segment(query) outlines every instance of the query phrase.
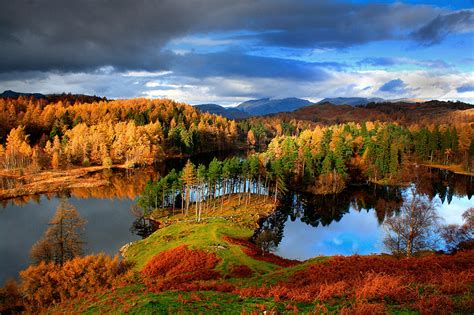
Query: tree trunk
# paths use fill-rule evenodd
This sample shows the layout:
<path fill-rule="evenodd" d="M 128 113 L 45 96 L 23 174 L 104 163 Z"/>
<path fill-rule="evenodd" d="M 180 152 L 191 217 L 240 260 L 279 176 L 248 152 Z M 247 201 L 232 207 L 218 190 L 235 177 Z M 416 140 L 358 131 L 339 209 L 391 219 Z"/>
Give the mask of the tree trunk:
<path fill-rule="evenodd" d="M 274 201 L 275 205 L 277 203 L 277 199 L 278 185 L 278 179 L 277 179 L 275 184 L 275 188 Z"/>

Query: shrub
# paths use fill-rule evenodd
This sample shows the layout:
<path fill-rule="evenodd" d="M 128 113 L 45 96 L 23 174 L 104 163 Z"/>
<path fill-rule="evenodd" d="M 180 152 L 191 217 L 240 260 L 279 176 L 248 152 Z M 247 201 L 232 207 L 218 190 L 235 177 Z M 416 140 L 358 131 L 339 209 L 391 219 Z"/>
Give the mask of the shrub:
<path fill-rule="evenodd" d="M 369 273 L 357 288 L 355 292 L 357 300 L 363 299 L 371 301 L 377 300 L 378 301 L 382 301 L 387 298 L 400 302 L 408 300 L 411 298 L 406 283 L 408 283 L 405 278 L 398 276 L 392 276 L 384 274 Z"/>
<path fill-rule="evenodd" d="M 317 297 L 319 301 L 325 301 L 332 298 L 338 297 L 342 297 L 347 294 L 348 294 L 349 290 L 349 288 L 348 284 L 344 281 L 337 281 L 339 282 L 328 284 L 322 284 L 319 289 L 319 293 Z"/>
<path fill-rule="evenodd" d="M 252 276 L 254 274 L 253 273 L 252 269 L 245 265 L 232 265 L 230 268 L 230 277 L 237 278 L 248 278 Z"/>
<path fill-rule="evenodd" d="M 430 315 L 435 314 L 449 314 L 453 313 L 453 302 L 449 297 L 445 296 L 438 296 L 434 295 L 432 296 L 424 297 L 419 300 L 418 305 L 418 309 L 421 315 L 422 314 Z"/>
<path fill-rule="evenodd" d="M 6 282 L 4 287 L 0 289 L 0 314 L 20 313 L 24 308 L 23 302 L 20 290 L 17 283 L 12 280 Z"/>
<path fill-rule="evenodd" d="M 348 306 L 343 307 L 340 312 L 341 315 L 351 315 L 355 314 L 360 315 L 368 315 L 383 314 L 387 314 L 387 312 L 384 305 L 379 303 L 375 304 L 370 304 L 366 302 L 356 302 L 358 303 L 351 305 L 353 306 L 346 307 Z"/>
<path fill-rule="evenodd" d="M 107 156 L 103 158 L 102 165 L 107 168 L 111 168 L 113 166 L 113 162 L 111 158 Z"/>
<path fill-rule="evenodd" d="M 430 282 L 438 286 L 440 292 L 446 294 L 463 294 L 469 292 L 471 286 L 474 281 L 474 270 L 468 270 L 461 272 L 457 273 L 449 272 L 445 272 L 441 273 L 438 277 L 433 278 Z"/>
<path fill-rule="evenodd" d="M 457 252 L 453 255 L 431 255 L 423 257 L 418 257 L 398 259 L 390 256 L 367 256 L 333 257 L 323 262 L 315 262 L 295 272 L 284 281 L 278 283 L 269 288 L 264 285 L 260 287 L 252 287 L 233 291 L 243 297 L 255 296 L 260 297 L 273 297 L 278 300 L 285 299 L 311 303 L 325 301 L 336 304 L 338 299 L 356 300 L 356 304 L 345 309 L 347 313 L 357 306 L 362 312 L 366 309 L 383 312 L 375 302 L 383 303 L 387 302 L 393 305 L 400 305 L 418 308 L 420 296 L 431 296 L 440 293 L 455 296 L 470 294 L 474 277 L 474 251 Z M 455 304 L 455 310 L 463 310 L 464 302 L 462 306 Z M 444 301 L 448 310 L 451 304 L 441 298 L 440 302 Z M 429 305 L 429 300 L 425 299 L 422 303 Z"/>
<path fill-rule="evenodd" d="M 220 260 L 214 253 L 209 253 L 203 250 L 199 249 L 192 250 L 183 245 L 156 255 L 148 262 L 141 272 L 147 287 L 152 291 L 159 291 L 169 289 L 174 289 L 179 288 L 182 284 L 200 280 L 208 280 L 220 278 L 219 272 L 213 270 Z"/>
<path fill-rule="evenodd" d="M 90 159 L 88 157 L 84 157 L 84 159 L 82 161 L 82 166 L 86 167 L 90 166 Z"/>
<path fill-rule="evenodd" d="M 118 257 L 112 258 L 101 253 L 100 255 L 79 257 L 66 262 L 61 266 L 53 263 L 40 263 L 39 265 L 31 266 L 20 273 L 21 279 L 21 288 L 24 298 L 27 311 L 34 312 L 44 309 L 53 304 L 57 303 L 73 298 L 82 296 L 105 289 L 110 289 L 116 285 L 121 281 L 123 276 L 130 268 L 129 264 L 119 262 Z"/>

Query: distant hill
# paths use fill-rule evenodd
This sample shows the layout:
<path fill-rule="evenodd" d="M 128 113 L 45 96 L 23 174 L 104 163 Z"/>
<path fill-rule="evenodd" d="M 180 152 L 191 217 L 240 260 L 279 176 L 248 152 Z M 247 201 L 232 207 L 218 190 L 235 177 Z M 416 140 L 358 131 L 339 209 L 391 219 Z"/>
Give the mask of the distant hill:
<path fill-rule="evenodd" d="M 398 99 L 393 99 L 387 100 L 387 102 L 394 103 L 404 102 L 407 103 L 422 103 L 426 102 L 426 100 L 415 98 L 400 98 Z"/>
<path fill-rule="evenodd" d="M 0 94 L 0 98 L 17 98 L 21 96 L 26 97 L 33 97 L 37 99 L 46 98 L 46 96 L 40 93 L 26 93 L 16 92 L 11 90 L 7 90 Z"/>
<path fill-rule="evenodd" d="M 340 105 L 361 106 L 366 105 L 370 103 L 396 103 L 400 102 L 411 103 L 421 103 L 425 102 L 425 100 L 413 98 L 387 99 L 379 98 L 375 98 L 353 97 L 338 97 L 336 98 L 326 98 L 318 102 L 317 104 L 321 104 L 328 103 L 335 105 Z"/>
<path fill-rule="evenodd" d="M 363 106 L 339 105 L 334 105 L 329 103 L 317 104 L 301 108 L 291 113 L 280 113 L 273 116 L 286 120 L 296 119 L 329 124 L 349 122 L 359 122 L 371 120 L 390 121 L 397 121 L 405 123 L 416 123 L 424 121 L 439 122 L 448 122 L 454 119 L 460 119 L 466 121 L 470 119 L 474 119 L 474 105 L 461 102 L 449 102 L 432 100 L 421 103 L 405 102 L 387 102 L 377 103 L 373 102 Z"/>
<path fill-rule="evenodd" d="M 257 116 L 270 114 L 282 112 L 289 112 L 293 111 L 302 107 L 308 106 L 313 103 L 309 101 L 304 99 L 294 98 L 274 99 L 266 98 L 261 99 L 245 101 L 236 107 L 238 109 L 247 113 L 253 116 Z"/>
<path fill-rule="evenodd" d="M 66 102 L 71 104 L 77 101 L 84 103 L 89 103 L 103 101 L 107 101 L 107 98 L 82 94 L 73 94 L 69 93 L 55 94 L 28 93 L 16 92 L 11 90 L 7 90 L 0 94 L 0 98 L 13 98 L 15 99 L 21 97 L 28 97 L 26 98 L 32 97 L 36 99 L 44 99 L 50 102 L 56 102 L 60 101 Z"/>
<path fill-rule="evenodd" d="M 328 103 L 335 105 L 345 105 L 356 106 L 365 105 L 372 102 L 376 103 L 378 102 L 382 102 L 385 100 L 381 98 L 374 98 L 352 97 L 338 97 L 336 98 L 326 98 L 318 102 L 317 104 L 321 104 Z"/>
<path fill-rule="evenodd" d="M 239 119 L 244 119 L 250 117 L 250 115 L 249 114 L 234 107 L 227 108 L 217 104 L 201 104 L 199 105 L 195 105 L 194 107 L 198 109 L 202 112 L 208 112 L 208 113 L 220 115 L 227 118 L 232 119 L 238 120 Z"/>

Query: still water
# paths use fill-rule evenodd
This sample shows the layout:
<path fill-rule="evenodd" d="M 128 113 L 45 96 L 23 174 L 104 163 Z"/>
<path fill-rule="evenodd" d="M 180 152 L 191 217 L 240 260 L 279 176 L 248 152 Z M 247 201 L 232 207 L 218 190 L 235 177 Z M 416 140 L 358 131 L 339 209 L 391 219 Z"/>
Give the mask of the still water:
<path fill-rule="evenodd" d="M 396 215 L 403 202 L 410 194 L 410 189 L 390 186 L 361 185 L 350 186 L 338 195 L 320 196 L 294 193 L 289 195 L 280 206 L 278 210 L 260 223 L 261 228 L 256 231 L 255 236 L 263 229 L 269 229 L 276 234 L 277 246 L 273 253 L 285 258 L 303 260 L 320 255 L 344 255 L 382 253 L 387 251 L 383 246 L 384 230 L 382 224 L 387 216 Z M 469 208 L 474 206 L 474 199 L 471 198 L 474 192 L 474 178 L 469 176 L 463 176 L 440 170 L 428 170 L 416 183 L 412 183 L 412 187 L 416 188 L 417 193 L 423 194 L 437 203 L 437 210 L 442 224 L 462 224 L 462 213 Z"/>
<path fill-rule="evenodd" d="M 61 197 L 65 197 L 75 206 L 82 217 L 87 220 L 83 236 L 86 243 L 86 254 L 104 252 L 111 255 L 117 254 L 120 247 L 127 243 L 141 238 L 133 228 L 136 219 L 130 208 L 148 180 L 153 179 L 159 174 L 164 174 L 172 167 L 181 168 L 185 161 L 175 161 L 165 165 L 158 165 L 153 169 L 145 169 L 101 174 L 110 180 L 110 186 L 91 189 L 74 189 L 60 195 L 54 194 L 35 196 L 5 201 L 0 208 L 0 286 L 9 278 L 16 278 L 18 273 L 30 264 L 29 252 L 34 243 L 43 236 L 54 213 Z M 340 194 L 327 196 L 316 196 L 308 194 L 289 193 L 276 212 L 261 223 L 263 227 L 270 228 L 279 235 L 279 244 L 275 253 L 284 257 L 302 260 L 319 255 L 344 255 L 378 253 L 383 252 L 382 240 L 383 232 L 381 225 L 386 216 L 395 213 L 403 202 L 405 190 L 397 187 L 367 185 L 350 186 Z M 431 171 L 426 175 L 422 176 L 423 180 L 416 183 L 418 191 L 440 201 L 439 213 L 446 223 L 462 223 L 461 214 L 468 208 L 474 206 L 474 202 L 471 198 L 474 188 L 472 177 L 456 175 L 445 171 Z M 208 163 L 208 160 L 194 160 L 193 162 Z"/>
<path fill-rule="evenodd" d="M 137 222 L 140 222 L 133 213 L 131 207 L 145 186 L 147 181 L 155 179 L 161 174 L 165 174 L 173 168 L 181 169 L 187 160 L 179 159 L 172 159 L 162 163 L 158 163 L 153 167 L 141 169 L 124 171 L 106 171 L 95 174 L 108 180 L 111 185 L 95 188 L 82 188 L 72 189 L 60 194 L 55 193 L 30 196 L 8 200 L 0 201 L 0 287 L 8 279 L 18 278 L 18 272 L 27 268 L 31 262 L 30 255 L 31 248 L 44 234 L 48 227 L 48 223 L 54 215 L 61 198 L 67 198 L 70 203 L 75 206 L 80 216 L 87 221 L 83 234 L 83 239 L 86 243 L 84 249 L 86 254 L 91 254 L 103 252 L 112 255 L 118 254 L 121 247 L 127 243 L 142 238 L 143 229 L 137 229 Z M 196 164 L 200 163 L 208 164 L 214 156 L 206 155 L 198 155 L 190 159 Z M 222 160 L 229 154 L 224 153 L 215 157 Z M 242 152 L 231 152 L 232 155 L 240 156 L 246 154 Z"/>
<path fill-rule="evenodd" d="M 48 227 L 48 223 L 54 215 L 59 201 L 58 197 L 47 198 L 46 196 L 41 196 L 38 202 L 34 201 L 21 205 L 12 205 L 0 210 L 0 283 L 4 282 L 8 277 L 14 277 L 18 271 L 25 269 L 30 264 L 29 252 L 34 243 L 41 238 Z M 76 207 L 81 217 L 87 220 L 83 236 L 85 243 L 85 253 L 97 253 L 104 252 L 108 254 L 115 255 L 123 244 L 138 239 L 140 237 L 131 233 L 129 228 L 134 219 L 132 213 L 128 210 L 134 201 L 127 198 L 123 199 L 119 198 L 111 199 L 89 198 L 85 199 L 70 197 L 69 202 Z"/>

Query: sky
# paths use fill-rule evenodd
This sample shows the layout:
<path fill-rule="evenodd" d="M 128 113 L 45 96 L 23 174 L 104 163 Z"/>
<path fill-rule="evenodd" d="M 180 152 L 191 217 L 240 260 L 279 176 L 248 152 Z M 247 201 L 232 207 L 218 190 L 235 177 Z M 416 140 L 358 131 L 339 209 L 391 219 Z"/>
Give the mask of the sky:
<path fill-rule="evenodd" d="M 341 1 L 251 0 L 228 1 L 220 0 L 134 0 L 72 0 L 0 0 L 0 90 L 48 93 L 70 92 L 118 98 L 144 97 L 151 98 L 168 98 L 192 104 L 209 103 L 232 105 L 249 99 L 299 97 L 315 101 L 328 97 L 352 97 L 413 98 L 466 101 L 474 104 L 474 0 L 436 1 L 432 0 L 390 1 Z"/>

